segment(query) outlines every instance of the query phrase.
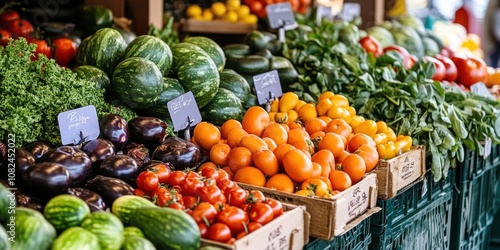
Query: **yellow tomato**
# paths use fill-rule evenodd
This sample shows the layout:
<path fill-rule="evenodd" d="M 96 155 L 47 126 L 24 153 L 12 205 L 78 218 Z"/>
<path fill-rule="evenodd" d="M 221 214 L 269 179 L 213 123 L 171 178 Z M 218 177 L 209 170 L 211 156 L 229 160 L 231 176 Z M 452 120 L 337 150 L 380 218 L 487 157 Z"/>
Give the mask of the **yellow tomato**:
<path fill-rule="evenodd" d="M 279 111 L 282 112 L 287 112 L 292 109 L 296 106 L 299 100 L 299 97 L 293 92 L 288 92 L 284 94 L 283 94 L 279 102 Z"/>
<path fill-rule="evenodd" d="M 298 114 L 299 118 L 304 122 L 306 122 L 313 118 L 317 117 L 317 113 L 316 108 L 313 103 L 308 103 L 304 105 L 303 105 L 299 111 Z"/>

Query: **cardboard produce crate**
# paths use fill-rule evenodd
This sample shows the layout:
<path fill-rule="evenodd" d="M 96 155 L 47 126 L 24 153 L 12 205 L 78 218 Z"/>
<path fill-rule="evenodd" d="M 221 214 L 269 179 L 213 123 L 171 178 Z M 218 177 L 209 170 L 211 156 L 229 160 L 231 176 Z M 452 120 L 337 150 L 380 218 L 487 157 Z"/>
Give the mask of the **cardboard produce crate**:
<path fill-rule="evenodd" d="M 256 24 L 248 24 L 240 22 L 231 22 L 220 20 L 203 21 L 189 18 L 190 19 L 183 19 L 181 22 L 181 28 L 182 32 L 189 33 L 201 33 L 224 34 L 239 34 L 243 35 L 258 28 Z"/>
<path fill-rule="evenodd" d="M 380 160 L 378 164 L 371 172 L 377 174 L 378 184 L 378 198 L 389 199 L 396 196 L 397 192 L 415 181 L 424 177 L 426 172 L 425 153 L 425 146 L 414 146 L 411 150 L 393 158 L 388 160 Z"/>
<path fill-rule="evenodd" d="M 307 244 L 309 240 L 309 224 L 310 216 L 307 212 L 304 206 L 295 206 L 287 204 L 283 204 L 285 213 L 257 230 L 234 242 L 234 244 L 226 244 L 208 240 L 202 239 L 202 246 L 215 246 L 224 249 L 247 250 L 265 250 L 280 249 L 301 250 L 305 244 Z"/>
<path fill-rule="evenodd" d="M 375 174 L 369 173 L 361 181 L 331 198 L 307 197 L 279 191 L 272 189 L 239 183 L 240 186 L 246 189 L 254 189 L 262 191 L 266 196 L 288 203 L 296 205 L 305 205 L 307 212 L 311 215 L 309 232 L 310 236 L 325 240 L 329 240 L 346 232 L 360 223 L 367 217 L 381 209 L 376 207 L 375 208 L 377 196 L 377 180 Z"/>

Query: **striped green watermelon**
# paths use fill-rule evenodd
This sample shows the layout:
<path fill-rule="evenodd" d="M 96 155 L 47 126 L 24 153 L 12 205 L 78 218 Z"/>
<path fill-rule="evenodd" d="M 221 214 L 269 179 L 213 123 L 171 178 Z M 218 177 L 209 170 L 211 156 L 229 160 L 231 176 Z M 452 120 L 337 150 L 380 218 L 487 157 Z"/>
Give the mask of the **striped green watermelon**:
<path fill-rule="evenodd" d="M 172 46 L 172 51 L 174 59 L 172 68 L 179 81 L 183 86 L 186 91 L 192 91 L 198 106 L 201 108 L 210 102 L 214 97 L 219 87 L 220 79 L 219 73 L 215 64 L 208 54 L 199 47 L 195 45 L 187 43 L 179 43 Z"/>
<path fill-rule="evenodd" d="M 63 194 L 54 197 L 48 201 L 44 209 L 44 215 L 50 223 L 54 226 L 56 230 L 60 232 L 70 227 L 77 226 L 81 224 L 85 217 L 90 214 L 90 209 L 88 205 L 81 199 L 75 196 L 67 194 Z"/>
<path fill-rule="evenodd" d="M 154 203 L 147 199 L 143 197 L 134 195 L 123 195 L 116 199 L 113 203 L 111 209 L 112 213 L 116 215 L 124 224 L 129 225 L 133 213 L 136 209 L 144 207 L 157 207 Z"/>
<path fill-rule="evenodd" d="M 226 59 L 225 56 L 224 52 L 222 49 L 216 42 L 209 38 L 200 36 L 191 36 L 193 37 L 188 37 L 183 40 L 183 42 L 185 42 L 193 44 L 198 46 L 206 52 L 214 62 L 216 65 L 219 72 L 221 72 L 224 68 Z"/>
<path fill-rule="evenodd" d="M 83 79 L 96 83 L 98 87 L 105 90 L 105 91 L 109 91 L 111 87 L 111 83 L 109 78 L 107 74 L 105 72 L 98 68 L 90 65 L 82 65 L 73 69 L 73 73 L 74 71 L 80 79 Z"/>
<path fill-rule="evenodd" d="M 126 238 L 123 244 L 122 249 L 123 250 L 139 250 L 137 249 L 144 250 L 156 250 L 155 246 L 151 243 L 151 241 L 145 238 L 133 235 L 131 236 Z"/>
<path fill-rule="evenodd" d="M 145 237 L 142 231 L 142 230 L 137 227 L 132 226 L 128 226 L 124 228 L 123 233 L 124 238 L 128 238 L 134 236 L 143 238 Z"/>
<path fill-rule="evenodd" d="M 140 57 L 148 59 L 156 64 L 161 72 L 163 76 L 167 76 L 170 72 L 172 61 L 172 53 L 170 47 L 162 40 L 156 37 L 149 35 L 142 35 L 133 40 L 127 47 L 125 51 L 125 58 L 136 57 Z"/>
<path fill-rule="evenodd" d="M 91 41 L 92 36 L 88 36 L 81 42 L 77 50 L 76 59 L 76 64 L 79 65 L 86 65 L 88 60 L 87 57 L 88 53 L 88 46 L 90 39 Z"/>
<path fill-rule="evenodd" d="M 240 100 L 244 100 L 250 93 L 251 95 L 251 89 L 249 84 L 245 78 L 233 70 L 229 69 L 224 69 L 220 74 L 220 83 L 219 87 L 224 88 L 233 92 Z"/>
<path fill-rule="evenodd" d="M 9 207 L 11 207 L 11 201 L 12 203 L 12 207 L 15 207 L 16 203 L 16 200 L 14 194 L 10 191 L 4 185 L 0 184 L 0 223 L 5 223 L 3 222 L 7 221 L 10 216 L 9 212 Z"/>
<path fill-rule="evenodd" d="M 6 225 L 6 231 L 11 231 L 15 232 L 14 242 L 10 242 L 11 249 L 42 250 L 49 249 L 56 237 L 56 230 L 44 217 L 40 212 L 29 208 L 21 207 L 17 207 L 15 210 L 15 224 L 12 229 L 8 222 Z"/>
<path fill-rule="evenodd" d="M 154 244 L 157 249 L 188 250 L 194 250 L 199 248 L 200 246 L 201 237 L 199 229 L 194 219 L 186 213 L 182 211 L 170 208 L 150 207 L 144 207 L 138 208 L 132 213 L 130 224 L 141 229 L 146 237 L 148 239 Z"/>
<path fill-rule="evenodd" d="M 52 246 L 52 250 L 93 250 L 100 249 L 99 243 L 98 241 L 98 237 L 92 233 L 80 227 L 70 227 L 61 233 L 54 242 Z"/>
<path fill-rule="evenodd" d="M 84 54 L 84 59 L 80 59 L 85 63 L 94 66 L 101 69 L 109 75 L 111 75 L 115 66 L 123 59 L 124 53 L 127 45 L 124 39 L 118 31 L 114 29 L 110 28 L 104 28 L 99 30 L 94 34 L 90 38 L 88 42 L 79 52 Z"/>
<path fill-rule="evenodd" d="M 82 223 L 81 227 L 97 236 L 100 247 L 101 250 L 119 250 L 124 240 L 123 232 L 124 228 L 123 224 L 117 216 L 109 212 L 101 211 L 95 211 L 85 218 Z"/>
<path fill-rule="evenodd" d="M 241 120 L 244 113 L 241 101 L 233 92 L 224 88 L 219 88 L 218 92 L 211 102 L 207 104 L 204 108 L 200 110 L 201 115 L 203 120 L 214 124 L 220 126 L 227 120 L 232 119 Z"/>
<path fill-rule="evenodd" d="M 117 65 L 112 76 L 112 83 L 114 91 L 122 102 L 133 108 L 145 109 L 150 107 L 155 103 L 163 88 L 163 78 L 161 73 L 157 66 L 150 60 L 139 57 L 131 57 L 124 60 Z"/>
<path fill-rule="evenodd" d="M 170 115 L 168 109 L 167 103 L 171 100 L 185 93 L 184 87 L 180 83 L 177 79 L 173 78 L 165 77 L 163 79 L 163 88 L 162 92 L 159 96 L 152 108 L 150 109 L 150 113 L 159 118 L 164 119 L 169 119 Z"/>

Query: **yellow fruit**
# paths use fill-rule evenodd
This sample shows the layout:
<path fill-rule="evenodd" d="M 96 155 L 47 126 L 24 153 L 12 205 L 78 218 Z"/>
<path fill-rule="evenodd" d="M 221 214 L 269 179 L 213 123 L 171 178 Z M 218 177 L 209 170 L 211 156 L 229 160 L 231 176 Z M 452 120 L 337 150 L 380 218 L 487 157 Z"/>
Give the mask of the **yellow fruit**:
<path fill-rule="evenodd" d="M 214 16 L 211 10 L 210 9 L 207 9 L 203 10 L 202 16 L 202 20 L 206 20 L 208 21 L 213 20 Z"/>
<path fill-rule="evenodd" d="M 237 22 L 238 20 L 238 16 L 236 12 L 234 11 L 228 11 L 224 16 L 224 18 L 223 19 L 229 22 Z"/>
<path fill-rule="evenodd" d="M 237 10 L 236 8 L 236 12 L 238 15 L 238 19 L 241 20 L 242 20 L 247 17 L 250 13 L 250 8 L 246 5 L 241 5 Z"/>
<path fill-rule="evenodd" d="M 238 9 L 241 5 L 241 1 L 239 0 L 227 0 L 226 3 L 227 9 L 230 10 L 234 10 Z"/>
<path fill-rule="evenodd" d="M 258 18 L 257 16 L 253 14 L 249 14 L 248 16 L 244 17 L 241 21 L 248 24 L 256 24 L 258 22 Z"/>
<path fill-rule="evenodd" d="M 210 9 L 214 15 L 214 16 L 219 17 L 223 17 L 227 10 L 225 5 L 221 2 L 216 2 L 212 4 Z"/>
<path fill-rule="evenodd" d="M 191 18 L 200 17 L 202 14 L 202 9 L 199 5 L 193 4 L 194 5 L 190 5 L 186 10 L 186 16 Z"/>

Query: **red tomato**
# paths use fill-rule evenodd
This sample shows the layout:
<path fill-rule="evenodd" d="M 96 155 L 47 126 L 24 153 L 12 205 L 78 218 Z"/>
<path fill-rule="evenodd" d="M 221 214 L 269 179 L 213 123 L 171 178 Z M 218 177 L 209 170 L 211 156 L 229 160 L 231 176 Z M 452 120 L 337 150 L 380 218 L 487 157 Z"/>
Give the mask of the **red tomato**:
<path fill-rule="evenodd" d="M 478 82 L 485 82 L 487 79 L 487 67 L 485 62 L 481 59 L 477 57 L 473 56 L 469 57 L 458 55 L 454 55 L 451 59 L 455 64 L 457 68 L 458 75 L 456 79 L 457 83 L 463 84 L 464 86 L 469 87 L 474 84 Z"/>
<path fill-rule="evenodd" d="M 201 172 L 201 176 L 208 178 L 212 178 L 212 179 L 216 180 L 219 178 L 219 174 L 218 170 L 215 167 L 210 166 L 203 168 L 203 170 Z"/>
<path fill-rule="evenodd" d="M 134 190 L 134 194 L 137 196 L 145 197 L 148 196 L 145 192 L 145 191 L 139 188 L 137 188 Z"/>
<path fill-rule="evenodd" d="M 383 51 L 382 47 L 379 41 L 374 37 L 370 35 L 366 35 L 368 36 L 365 36 L 359 40 L 359 44 L 364 48 L 367 53 L 371 53 L 375 57 L 382 55 Z"/>
<path fill-rule="evenodd" d="M 167 207 L 172 208 L 178 210 L 183 211 L 185 210 L 185 206 L 182 204 L 177 202 L 173 202 Z"/>
<path fill-rule="evenodd" d="M 0 29 L 0 46 L 6 46 L 12 37 L 12 35 L 9 31 L 4 29 Z"/>
<path fill-rule="evenodd" d="M 193 195 L 193 196 L 197 195 L 200 189 L 206 185 L 203 182 L 200 178 L 192 177 L 187 177 L 181 185 L 183 195 Z"/>
<path fill-rule="evenodd" d="M 61 38 L 57 38 L 52 41 L 52 45 L 54 48 L 54 58 L 57 63 L 61 66 L 67 66 L 71 64 L 75 58 L 76 56 L 77 48 L 72 40 L 68 38 L 64 37 L 59 37 Z M 161 182 L 166 180 L 164 176 L 159 174 L 160 180 L 161 178 L 160 182 L 164 183 L 166 182 Z M 168 175 L 166 178 L 167 178 L 168 181 Z"/>
<path fill-rule="evenodd" d="M 160 184 L 168 184 L 169 179 L 171 171 L 171 168 L 167 166 L 167 164 L 158 161 L 157 163 L 152 164 L 148 164 L 145 170 L 153 172 L 157 174 Z M 57 48 L 56 46 L 55 57 L 56 63 L 57 61 Z M 67 65 L 63 65 L 59 64 L 62 66 L 66 66 Z"/>
<path fill-rule="evenodd" d="M 257 190 L 251 190 L 250 192 L 250 196 L 248 198 L 249 201 L 253 203 L 259 203 L 264 202 L 266 198 L 264 194 L 261 191 Z"/>
<path fill-rule="evenodd" d="M 265 202 L 266 204 L 270 205 L 273 210 L 275 218 L 282 215 L 283 213 L 283 207 L 281 202 L 275 199 L 269 198 L 267 198 Z"/>
<path fill-rule="evenodd" d="M 385 53 L 389 51 L 395 51 L 399 53 L 402 56 L 404 64 L 406 68 L 411 68 L 411 57 L 409 52 L 404 48 L 400 46 L 396 45 L 389 45 L 383 49 L 384 54 Z"/>
<path fill-rule="evenodd" d="M 171 187 L 176 186 L 181 186 L 181 185 L 184 181 L 186 178 L 186 173 L 182 171 L 176 170 L 178 171 L 174 171 L 170 174 L 168 183 Z"/>
<path fill-rule="evenodd" d="M 248 191 L 238 187 L 229 192 L 227 196 L 226 195 L 227 201 L 227 203 L 232 206 L 236 206 L 238 207 L 242 206 L 246 202 L 248 195 Z"/>
<path fill-rule="evenodd" d="M 452 57 L 454 53 L 451 49 L 445 46 L 445 47 L 442 48 L 439 53 L 441 55 L 443 55 L 447 57 Z"/>
<path fill-rule="evenodd" d="M 249 218 L 251 221 L 261 223 L 259 224 L 264 225 L 268 223 L 274 219 L 274 213 L 273 208 L 269 205 L 265 203 L 258 203 L 253 205 L 249 213 Z"/>
<path fill-rule="evenodd" d="M 196 222 L 199 223 L 206 223 L 211 224 L 215 219 L 218 213 L 218 212 L 215 207 L 211 204 L 207 202 L 202 202 L 192 209 L 192 213 L 191 215 Z"/>
<path fill-rule="evenodd" d="M 53 52 L 52 53 L 52 48 L 49 46 L 48 45 L 46 41 L 41 39 L 30 38 L 26 40 L 30 43 L 36 44 L 36 50 L 32 56 L 31 55 L 31 60 L 38 60 L 39 56 L 39 54 L 43 54 L 44 55 L 48 58 L 52 58 Z"/>
<path fill-rule="evenodd" d="M 226 198 L 221 191 L 217 186 L 205 186 L 201 188 L 200 188 L 198 192 L 198 194 L 201 200 L 205 202 L 209 202 L 210 204 L 214 204 L 219 201 L 222 202 L 226 202 Z"/>
<path fill-rule="evenodd" d="M 171 193 L 167 188 L 163 186 L 160 186 L 154 190 L 153 199 L 159 207 L 163 207 L 171 205 L 171 203 L 173 203 L 174 198 Z"/>
<path fill-rule="evenodd" d="M 158 188 L 159 183 L 158 178 L 158 177 L 155 173 L 148 171 L 142 171 L 138 176 L 136 180 L 136 183 L 137 187 L 147 192 L 151 192 Z"/>
<path fill-rule="evenodd" d="M 196 172 L 192 171 L 188 171 L 186 174 L 186 178 L 187 178 L 193 177 L 198 178 L 202 176 Z"/>
<path fill-rule="evenodd" d="M 433 80 L 437 81 L 441 81 L 445 78 L 446 74 L 446 68 L 443 63 L 439 60 L 433 57 L 428 56 L 424 56 L 424 60 L 428 61 L 433 63 L 435 68 L 435 72 L 433 76 L 432 77 Z"/>
<path fill-rule="evenodd" d="M 232 190 L 238 187 L 236 183 L 237 182 L 232 181 L 228 179 L 224 179 L 224 180 L 219 181 L 218 180 L 217 185 L 221 191 L 222 192 L 227 196 L 227 193 Z"/>
<path fill-rule="evenodd" d="M 230 240 L 231 240 L 232 236 L 230 228 L 225 224 L 221 223 L 215 223 L 210 226 L 208 233 L 208 239 L 220 242 L 226 242 Z"/>
<path fill-rule="evenodd" d="M 4 26 L 5 25 L 11 21 L 18 19 L 20 19 L 20 15 L 16 11 L 12 10 L 7 10 L 0 14 L 0 26 Z"/>
<path fill-rule="evenodd" d="M 437 59 L 442 62 L 445 67 L 445 76 L 443 80 L 449 81 L 451 82 L 456 80 L 458 75 L 457 68 L 453 61 L 448 57 L 444 55 L 438 54 L 434 57 Z"/>
<path fill-rule="evenodd" d="M 186 208 L 189 209 L 193 208 L 197 205 L 199 201 L 197 197 L 184 195 L 185 196 L 182 196 L 183 203 Z"/>
<path fill-rule="evenodd" d="M 198 227 L 200 231 L 201 238 L 206 238 L 204 239 L 208 238 L 208 234 L 209 228 L 206 223 L 202 222 L 203 223 L 197 223 Z"/>
<path fill-rule="evenodd" d="M 32 25 L 29 21 L 21 19 L 17 19 L 7 23 L 7 30 L 9 30 L 14 36 L 19 37 L 30 37 L 34 31 L 34 29 Z"/>
<path fill-rule="evenodd" d="M 245 225 L 249 222 L 249 218 L 247 213 L 241 209 L 237 207 L 233 206 L 229 206 L 221 211 L 217 214 L 217 221 L 221 223 L 226 224 L 235 235 L 240 232 L 244 230 L 244 225 Z"/>

